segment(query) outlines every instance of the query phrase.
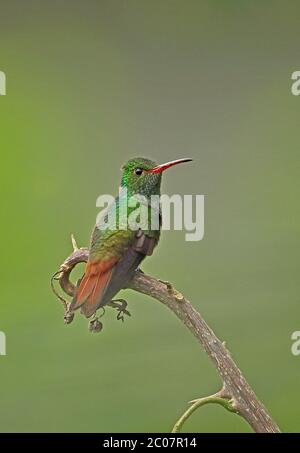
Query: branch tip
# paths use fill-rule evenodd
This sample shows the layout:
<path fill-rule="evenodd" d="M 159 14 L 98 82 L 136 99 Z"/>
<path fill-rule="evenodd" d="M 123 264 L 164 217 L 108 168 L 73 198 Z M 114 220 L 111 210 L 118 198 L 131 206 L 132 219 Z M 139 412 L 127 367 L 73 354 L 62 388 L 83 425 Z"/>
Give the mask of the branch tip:
<path fill-rule="evenodd" d="M 72 232 L 71 236 L 71 240 L 73 248 L 73 251 L 77 251 L 78 249 L 78 247 L 74 236 Z"/>

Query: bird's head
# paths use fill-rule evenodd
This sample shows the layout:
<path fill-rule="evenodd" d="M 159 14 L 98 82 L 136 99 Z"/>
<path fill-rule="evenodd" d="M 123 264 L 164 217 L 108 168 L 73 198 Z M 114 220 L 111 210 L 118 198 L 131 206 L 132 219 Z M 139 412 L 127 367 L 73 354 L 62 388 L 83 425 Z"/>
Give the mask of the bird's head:
<path fill-rule="evenodd" d="M 121 183 L 121 187 L 126 187 L 129 193 L 134 194 L 140 194 L 146 196 L 155 195 L 160 193 L 160 189 L 162 172 L 171 167 L 178 164 L 191 161 L 193 159 L 187 158 L 179 159 L 159 165 L 149 159 L 140 157 L 131 159 L 124 164 L 121 169 L 123 171 Z"/>

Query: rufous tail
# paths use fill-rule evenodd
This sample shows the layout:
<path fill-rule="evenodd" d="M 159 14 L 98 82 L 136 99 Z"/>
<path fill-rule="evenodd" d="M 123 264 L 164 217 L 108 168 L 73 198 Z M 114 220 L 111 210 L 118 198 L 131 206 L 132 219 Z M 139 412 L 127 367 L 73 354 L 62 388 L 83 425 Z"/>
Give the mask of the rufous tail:
<path fill-rule="evenodd" d="M 117 260 L 113 259 L 105 261 L 87 262 L 86 271 L 76 291 L 76 293 L 71 303 L 70 310 L 73 311 L 80 307 L 83 314 L 87 317 L 91 316 L 101 304 L 101 300 L 104 294 L 111 277 L 114 266 Z"/>

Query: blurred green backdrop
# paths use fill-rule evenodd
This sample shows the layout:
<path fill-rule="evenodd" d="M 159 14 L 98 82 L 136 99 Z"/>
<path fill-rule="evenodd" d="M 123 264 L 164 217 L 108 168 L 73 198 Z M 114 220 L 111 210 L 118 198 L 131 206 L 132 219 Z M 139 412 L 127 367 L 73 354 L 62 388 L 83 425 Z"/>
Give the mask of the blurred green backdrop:
<path fill-rule="evenodd" d="M 73 231 L 80 245 L 87 245 L 97 212 L 94 200 L 102 193 L 117 193 L 121 163 L 139 154 L 161 162 L 184 156 L 194 157 L 195 162 L 164 174 L 163 186 L 164 193 L 205 193 L 205 239 L 197 243 L 185 242 L 183 232 L 164 232 L 157 252 L 144 263 L 143 270 L 172 282 L 187 296 L 228 346 L 246 377 L 284 431 L 299 431 L 299 381 L 300 359 L 290 353 L 292 331 L 299 330 L 299 126 L 300 98 L 290 95 L 291 73 L 299 68 L 299 1 L 205 1 L 149 0 L 29 1 L 2 0 L 0 15 L 0 69 L 7 75 L 7 95 L 0 97 L 1 195 L 1 282 L 0 329 L 7 335 L 7 356 L 0 356 L 0 431 L 168 432 L 190 399 L 218 391 L 220 383 L 215 370 L 192 336 L 167 309 L 149 298 L 126 291 L 132 317 L 122 325 L 108 309 L 103 331 L 98 335 L 89 334 L 86 320 L 78 316 L 71 326 L 63 326 L 62 308 L 50 291 L 49 278 L 71 250 L 70 235 Z M 218 407 L 204 407 L 185 426 L 186 431 L 250 431 L 244 421 Z"/>

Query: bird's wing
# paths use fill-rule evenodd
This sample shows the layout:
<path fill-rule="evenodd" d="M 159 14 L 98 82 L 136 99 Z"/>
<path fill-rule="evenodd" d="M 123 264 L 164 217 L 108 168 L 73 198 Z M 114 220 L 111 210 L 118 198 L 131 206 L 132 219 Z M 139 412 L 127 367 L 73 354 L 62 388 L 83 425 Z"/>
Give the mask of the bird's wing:
<path fill-rule="evenodd" d="M 95 229 L 92 237 L 90 255 L 86 268 L 85 274 L 80 282 L 75 295 L 71 303 L 70 309 L 73 311 L 81 307 L 81 311 L 86 317 L 90 317 L 96 310 L 110 301 L 116 294 L 121 289 L 125 286 L 132 277 L 134 272 L 146 255 L 151 255 L 157 241 L 156 237 L 149 237 L 143 231 L 135 232 L 130 230 L 102 231 Z"/>
<path fill-rule="evenodd" d="M 109 302 L 121 289 L 126 287 L 138 267 L 145 257 L 151 255 L 157 243 L 157 237 L 150 237 L 143 232 L 139 231 L 133 242 L 123 255 L 115 265 L 111 277 L 109 284 L 106 288 L 100 306 L 102 306 Z"/>

